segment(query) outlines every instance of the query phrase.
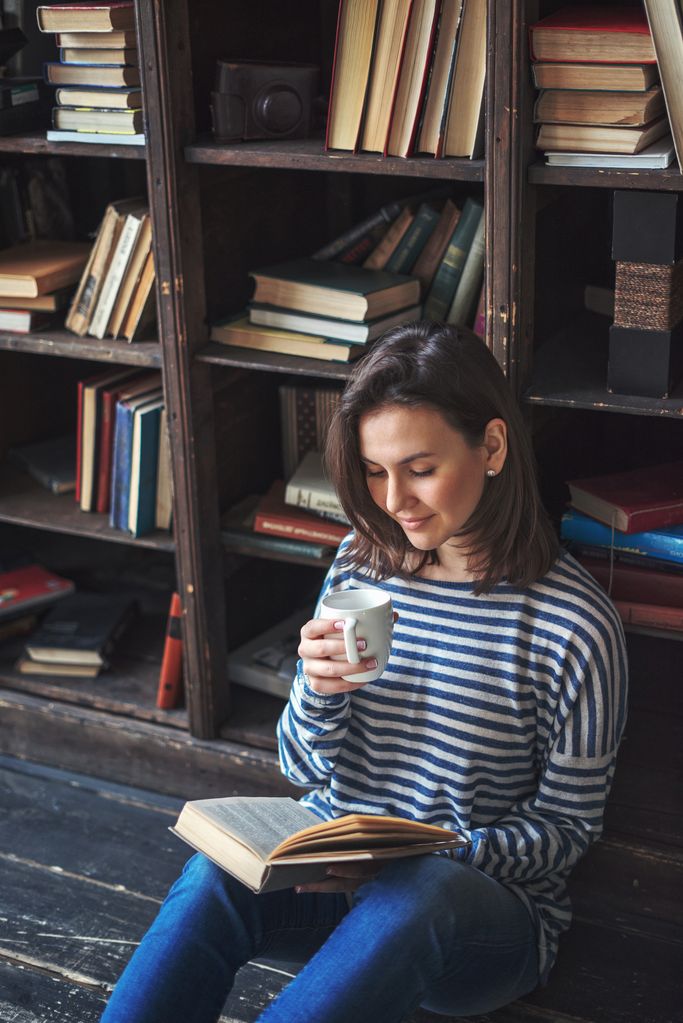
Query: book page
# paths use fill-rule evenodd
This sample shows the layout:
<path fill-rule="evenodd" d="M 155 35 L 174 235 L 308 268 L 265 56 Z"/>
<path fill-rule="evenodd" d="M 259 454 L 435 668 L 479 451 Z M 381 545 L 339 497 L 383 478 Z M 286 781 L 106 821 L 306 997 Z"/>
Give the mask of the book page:
<path fill-rule="evenodd" d="M 273 852 L 273 857 L 288 857 L 292 855 L 314 854 L 330 851 L 331 853 L 354 849 L 358 850 L 399 845 L 404 847 L 426 843 L 440 845 L 456 846 L 466 844 L 466 840 L 456 833 L 440 827 L 413 820 L 383 815 L 350 814 L 325 822 L 320 822 L 286 839 Z"/>
<path fill-rule="evenodd" d="M 320 822 L 317 816 L 290 797 L 246 797 L 217 798 L 194 801 L 186 805 L 186 809 L 191 811 L 193 816 L 198 815 L 220 830 L 233 836 L 266 861 L 272 850 L 295 832 Z"/>

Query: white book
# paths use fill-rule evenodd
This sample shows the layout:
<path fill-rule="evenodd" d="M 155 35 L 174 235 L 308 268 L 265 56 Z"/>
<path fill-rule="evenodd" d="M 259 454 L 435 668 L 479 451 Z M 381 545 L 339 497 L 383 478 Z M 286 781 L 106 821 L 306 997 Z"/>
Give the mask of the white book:
<path fill-rule="evenodd" d="M 478 224 L 464 264 L 463 269 L 446 321 L 457 326 L 465 326 L 481 287 L 481 280 L 484 268 L 485 252 L 485 211 L 482 207 Z"/>
<path fill-rule="evenodd" d="M 313 617 L 313 607 L 307 607 L 295 612 L 231 652 L 228 657 L 228 676 L 231 681 L 249 688 L 269 693 L 286 700 L 289 696 L 291 685 L 296 673 L 301 626 Z"/>
<path fill-rule="evenodd" d="M 674 160 L 675 152 L 672 137 L 668 135 L 653 143 L 638 153 L 632 154 L 609 154 L 566 151 L 555 151 L 546 153 L 546 162 L 547 166 L 582 167 L 599 167 L 617 169 L 663 169 L 669 166 Z"/>
<path fill-rule="evenodd" d="M 117 145 L 145 146 L 145 133 L 129 133 L 93 132 L 59 129 L 48 129 L 46 133 L 46 140 L 54 142 L 66 142 L 89 143 Z"/>
<path fill-rule="evenodd" d="M 298 507 L 302 507 L 340 522 L 348 522 L 334 489 L 324 474 L 321 455 L 318 451 L 311 451 L 306 454 L 295 472 L 287 483 L 285 491 L 285 503 Z"/>
<path fill-rule="evenodd" d="M 139 233 L 148 212 L 146 205 L 127 214 L 102 285 L 97 303 L 88 330 L 89 335 L 102 340 L 105 336 L 115 301 L 133 251 Z"/>

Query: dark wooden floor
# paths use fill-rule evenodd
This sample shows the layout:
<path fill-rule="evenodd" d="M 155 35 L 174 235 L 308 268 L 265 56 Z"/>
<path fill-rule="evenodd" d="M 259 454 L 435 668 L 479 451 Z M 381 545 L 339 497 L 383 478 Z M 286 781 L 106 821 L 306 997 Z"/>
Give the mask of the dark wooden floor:
<path fill-rule="evenodd" d="M 186 857 L 185 848 L 168 831 L 182 800 L 0 756 L 0 1023 L 93 1023 L 98 1019 L 107 995 Z M 683 1019 L 681 909 L 683 857 L 670 848 L 605 839 L 579 868 L 574 884 L 577 921 L 562 945 L 561 959 L 547 988 L 489 1018 L 491 1023 L 578 1023 L 675 1023 Z M 241 974 L 222 1017 L 232 1023 L 250 1023 L 289 978 L 266 964 L 250 964 Z M 441 1018 L 420 1013 L 421 1023 Z"/>

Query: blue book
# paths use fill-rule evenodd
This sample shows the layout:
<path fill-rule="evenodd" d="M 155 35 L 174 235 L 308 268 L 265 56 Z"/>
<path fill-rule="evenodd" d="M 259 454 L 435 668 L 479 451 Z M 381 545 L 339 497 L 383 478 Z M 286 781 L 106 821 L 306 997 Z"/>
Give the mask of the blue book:
<path fill-rule="evenodd" d="M 413 220 L 386 265 L 386 269 L 391 272 L 410 274 L 439 220 L 439 212 L 427 203 L 421 203 Z"/>
<path fill-rule="evenodd" d="M 672 562 L 683 564 L 683 524 L 639 533 L 626 534 L 572 509 L 568 509 L 562 516 L 560 534 L 562 539 L 586 545 L 621 551 L 645 557 L 653 557 Z"/>
<path fill-rule="evenodd" d="M 476 234 L 480 222 L 483 206 L 480 200 L 468 197 L 440 264 L 435 274 L 425 303 L 424 314 L 425 319 L 445 322 L 461 277 L 467 256 Z"/>
<path fill-rule="evenodd" d="M 132 460 L 134 413 L 136 408 L 161 395 L 161 389 L 156 390 L 130 399 L 117 402 L 115 419 L 114 448 L 112 466 L 110 525 L 115 528 L 128 530 L 129 512 L 129 495 Z"/>
<path fill-rule="evenodd" d="M 162 397 L 158 397 L 134 409 L 133 422 L 127 529 L 135 537 L 152 531 L 155 527 L 156 497 L 159 443 L 159 434 L 161 413 L 164 403 Z"/>

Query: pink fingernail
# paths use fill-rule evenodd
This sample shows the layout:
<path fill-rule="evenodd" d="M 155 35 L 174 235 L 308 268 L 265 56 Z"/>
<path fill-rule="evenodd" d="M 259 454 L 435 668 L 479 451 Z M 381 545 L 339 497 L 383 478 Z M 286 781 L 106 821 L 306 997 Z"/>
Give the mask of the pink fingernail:
<path fill-rule="evenodd" d="M 360 650 L 365 650 L 367 645 L 365 640 L 358 640 L 357 643 L 357 648 Z"/>
<path fill-rule="evenodd" d="M 369 670 L 372 670 L 377 667 L 378 662 L 375 658 L 371 658 L 365 662 L 366 666 Z"/>
<path fill-rule="evenodd" d="M 344 631 L 343 630 L 345 626 L 345 622 L 343 620 L 341 621 L 336 621 L 334 624 L 334 628 L 340 630 Z"/>

